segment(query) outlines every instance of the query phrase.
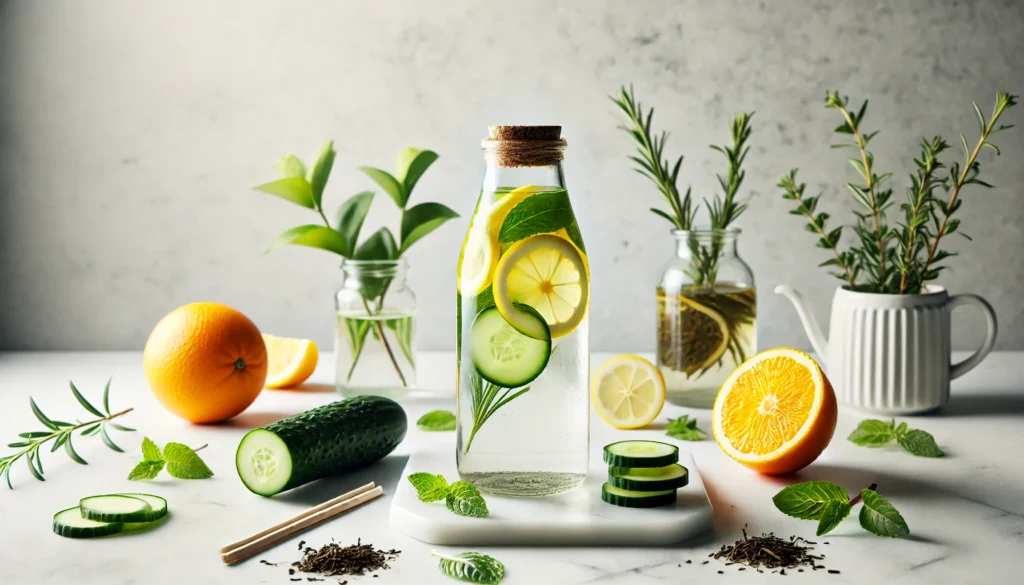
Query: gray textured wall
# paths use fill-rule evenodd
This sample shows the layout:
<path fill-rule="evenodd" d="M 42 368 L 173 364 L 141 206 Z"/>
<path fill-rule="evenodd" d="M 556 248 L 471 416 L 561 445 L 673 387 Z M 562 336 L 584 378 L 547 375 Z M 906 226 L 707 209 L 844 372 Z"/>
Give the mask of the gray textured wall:
<path fill-rule="evenodd" d="M 672 247 L 663 222 L 646 210 L 659 199 L 653 187 L 631 171 L 624 157 L 631 148 L 605 95 L 632 81 L 643 101 L 657 106 L 656 124 L 673 132 L 669 151 L 687 154 L 682 177 L 702 196 L 711 193 L 721 159 L 706 146 L 726 140 L 725 120 L 737 109 L 758 110 L 747 179 L 752 208 L 742 220 L 741 250 L 761 284 L 761 345 L 807 344 L 790 306 L 770 292 L 777 283 L 791 283 L 812 299 L 819 319 L 825 319 L 834 282 L 814 266 L 825 257 L 779 198 L 774 185 L 785 170 L 798 165 L 811 188 L 825 190 L 824 206 L 839 214 L 853 207 L 841 184 L 854 178 L 842 152 L 827 148 L 837 114 L 820 106 L 827 88 L 873 99 L 867 124 L 885 130 L 874 142 L 879 168 L 898 172 L 900 196 L 920 135 L 976 133 L 971 99 L 989 109 L 995 90 L 1024 91 L 1024 4 L 1018 0 L 800 1 L 499 2 L 195 0 L 169 2 L 0 0 L 0 349 L 140 349 L 152 325 L 169 309 L 192 300 L 216 300 L 238 307 L 267 331 L 310 337 L 330 346 L 332 293 L 341 278 L 334 258 L 305 248 L 259 255 L 274 234 L 310 219 L 306 211 L 247 189 L 274 176 L 268 164 L 289 149 L 306 156 L 324 137 L 335 137 L 339 153 L 326 199 L 333 203 L 372 184 L 354 168 L 361 163 L 390 168 L 396 151 L 407 144 L 435 149 L 443 156 L 420 184 L 416 197 L 439 200 L 469 215 L 483 174 L 479 141 L 494 123 L 559 123 L 568 139 L 567 176 L 593 264 L 593 347 L 598 350 L 640 350 L 653 348 L 653 288 Z M 957 238 L 950 243 L 962 252 L 942 281 L 951 291 L 980 293 L 994 303 L 1002 323 L 999 347 L 1024 349 L 1023 131 L 1000 135 L 1001 159 L 986 151 L 981 160 L 996 190 L 967 192 L 961 215 L 973 244 Z M 467 217 L 438 231 L 410 254 L 422 314 L 419 347 L 450 348 L 454 342 L 453 270 Z M 980 320 L 969 314 L 956 318 L 956 347 L 973 347 L 981 338 Z M 379 198 L 370 221 L 396 221 L 386 197 Z M 1008 122 L 1024 122 L 1023 107 L 1010 113 Z"/>

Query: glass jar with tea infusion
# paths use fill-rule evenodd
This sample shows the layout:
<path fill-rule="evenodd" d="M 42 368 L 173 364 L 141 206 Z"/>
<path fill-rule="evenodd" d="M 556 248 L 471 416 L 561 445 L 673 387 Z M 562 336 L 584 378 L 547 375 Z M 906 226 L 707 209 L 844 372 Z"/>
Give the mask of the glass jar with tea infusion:
<path fill-rule="evenodd" d="M 712 407 L 719 388 L 736 367 L 756 352 L 756 291 L 753 272 L 737 253 L 737 242 L 741 233 L 739 229 L 710 230 L 673 230 L 675 252 L 657 288 L 657 363 L 666 381 L 668 401 L 677 405 L 701 408 Z"/>

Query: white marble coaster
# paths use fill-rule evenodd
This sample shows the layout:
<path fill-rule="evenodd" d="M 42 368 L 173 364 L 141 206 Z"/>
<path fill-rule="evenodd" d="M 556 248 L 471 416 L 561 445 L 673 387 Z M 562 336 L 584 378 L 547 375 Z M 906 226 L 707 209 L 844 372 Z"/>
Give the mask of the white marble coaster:
<path fill-rule="evenodd" d="M 676 505 L 647 509 L 627 509 L 607 504 L 601 500 L 601 486 L 607 479 L 607 466 L 599 459 L 594 462 L 584 484 L 572 492 L 534 499 L 507 498 L 485 495 L 490 514 L 488 519 L 460 517 L 448 511 L 443 502 L 425 503 L 419 501 L 415 490 L 406 478 L 409 474 L 422 471 L 443 474 L 450 482 L 458 479 L 453 451 L 449 448 L 420 450 L 411 456 L 399 482 L 390 508 L 390 525 L 402 532 L 424 542 L 440 545 L 608 545 L 638 546 L 664 545 L 679 542 L 712 529 L 712 509 L 699 472 L 690 453 L 680 452 L 680 463 L 689 469 L 689 484 L 679 490 Z"/>

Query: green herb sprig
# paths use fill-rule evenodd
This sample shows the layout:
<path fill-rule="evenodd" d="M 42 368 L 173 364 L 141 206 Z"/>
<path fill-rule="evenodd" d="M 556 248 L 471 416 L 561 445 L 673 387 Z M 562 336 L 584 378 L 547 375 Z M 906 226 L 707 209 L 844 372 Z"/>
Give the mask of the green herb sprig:
<path fill-rule="evenodd" d="M 818 236 L 817 246 L 832 251 L 833 256 L 819 266 L 840 268 L 831 275 L 843 280 L 853 290 L 886 294 L 917 294 L 944 269 L 939 263 L 955 255 L 939 247 L 944 236 L 959 232 L 960 219 L 954 217 L 962 203 L 961 192 L 966 185 L 993 186 L 978 178 L 981 168 L 977 158 L 982 148 L 989 148 L 999 155 L 1001 150 L 990 141 L 990 137 L 1014 126 L 997 124 L 1004 112 L 1017 104 L 1017 96 L 999 91 L 991 114 L 987 119 L 976 103 L 971 102 L 979 124 L 979 138 L 972 149 L 962 132 L 959 139 L 964 153 L 964 162 L 945 165 L 938 158 L 949 146 L 940 136 L 921 140 L 921 154 L 915 160 L 916 170 L 911 175 L 906 200 L 900 207 L 903 212 L 902 220 L 895 227 L 888 223 L 887 212 L 893 205 L 893 189 L 884 187 L 892 178 L 892 173 L 878 173 L 869 145 L 880 131 L 865 132 L 863 124 L 868 104 L 866 99 L 856 112 L 848 108 L 849 100 L 834 91 L 826 94 L 825 107 L 838 110 L 844 122 L 834 130 L 838 134 L 851 136 L 851 140 L 833 145 L 833 148 L 854 148 L 859 154 L 848 159 L 860 176 L 860 183 L 847 183 L 846 187 L 860 207 L 853 227 L 858 243 L 845 250 L 840 249 L 841 227 L 829 230 L 827 226 L 829 214 L 816 211 L 820 196 L 804 196 L 805 185 L 796 182 L 797 169 L 793 170 L 778 183 L 784 199 L 795 201 L 797 206 L 790 213 L 808 218 L 806 230 Z M 944 202 L 935 193 L 942 188 L 949 196 Z"/>
<path fill-rule="evenodd" d="M 474 485 L 465 481 L 457 481 L 449 485 L 442 475 L 423 472 L 409 474 L 408 479 L 417 491 L 419 500 L 427 503 L 444 500 L 448 510 L 458 515 L 479 518 L 485 518 L 490 515 L 485 501 L 480 493 Z"/>
<path fill-rule="evenodd" d="M 181 443 L 170 442 L 165 445 L 162 452 L 158 445 L 145 436 L 141 447 L 143 458 L 128 475 L 127 479 L 135 481 L 142 480 L 154 480 L 165 467 L 170 476 L 180 479 L 206 479 L 212 477 L 214 474 L 196 452 L 204 449 L 206 445 L 193 449 Z"/>
<path fill-rule="evenodd" d="M 452 412 L 444 410 L 435 410 L 425 414 L 417 420 L 417 426 L 420 430 L 433 432 L 444 431 L 453 431 L 456 427 L 456 416 Z"/>
<path fill-rule="evenodd" d="M 875 448 L 880 448 L 895 441 L 906 451 L 915 456 L 935 458 L 944 456 L 944 452 L 939 448 L 933 436 L 924 430 L 909 428 L 906 422 L 902 422 L 897 426 L 894 419 L 888 422 L 872 419 L 868 419 L 861 422 L 855 430 L 848 436 L 848 440 L 860 446 Z"/>
<path fill-rule="evenodd" d="M 639 156 L 632 155 L 628 158 L 638 165 L 634 170 L 655 183 L 669 207 L 669 213 L 657 208 L 651 208 L 652 212 L 669 221 L 678 230 L 691 230 L 697 209 L 693 204 L 690 186 L 681 197 L 676 183 L 684 157 L 680 155 L 673 166 L 664 155 L 664 150 L 669 134 L 663 130 L 660 134 L 652 134 L 653 106 L 645 114 L 642 104 L 635 99 L 632 85 L 627 93 L 624 85 L 617 96 L 611 97 L 612 101 L 627 115 L 630 125 L 618 127 L 631 135 L 636 143 Z"/>
<path fill-rule="evenodd" d="M 443 554 L 433 550 L 430 555 L 439 558 L 439 570 L 447 576 L 467 582 L 483 585 L 496 585 L 504 578 L 505 568 L 501 562 L 491 556 L 475 552 L 465 552 L 452 556 Z"/>
<path fill-rule="evenodd" d="M 73 382 L 69 382 L 70 389 L 79 404 L 89 413 L 99 418 L 71 423 L 53 419 L 44 414 L 31 396 L 30 407 L 37 420 L 44 426 L 46 430 L 19 433 L 20 441 L 10 443 L 7 447 L 20 450 L 8 456 L 0 457 L 0 472 L 5 478 L 9 488 L 14 489 L 9 475 L 15 462 L 24 457 L 27 462 L 29 471 L 38 481 L 44 481 L 44 471 L 41 460 L 41 446 L 52 440 L 51 453 L 62 447 L 71 460 L 83 465 L 88 464 L 77 452 L 73 446 L 72 435 L 81 429 L 80 436 L 93 436 L 98 434 L 105 445 L 116 452 L 124 451 L 110 439 L 108 428 L 129 432 L 135 431 L 112 421 L 130 412 L 133 408 L 111 413 L 109 398 L 112 379 L 108 379 L 104 391 L 101 410 L 88 401 L 75 386 Z"/>
<path fill-rule="evenodd" d="M 844 488 L 834 483 L 825 481 L 810 481 L 787 486 L 773 497 L 773 504 L 782 512 L 793 517 L 810 520 L 818 520 L 817 535 L 821 536 L 835 529 L 851 512 L 854 506 L 863 503 L 859 516 L 860 525 L 866 530 L 876 535 L 890 537 L 907 537 L 910 533 L 909 527 L 895 507 L 876 492 L 877 484 L 872 484 L 851 499 Z"/>
<path fill-rule="evenodd" d="M 466 442 L 464 452 L 468 453 L 476 435 L 490 417 L 495 414 L 498 410 L 513 400 L 525 394 L 530 390 L 529 386 L 519 389 L 502 387 L 482 379 L 474 369 L 470 374 L 469 386 L 473 420 L 473 426 Z"/>
<path fill-rule="evenodd" d="M 332 141 L 328 140 L 321 147 L 308 168 L 295 154 L 284 155 L 273 165 L 282 178 L 257 186 L 255 190 L 274 195 L 297 205 L 311 209 L 318 214 L 323 225 L 309 224 L 296 227 L 281 234 L 270 244 L 265 253 L 286 245 L 299 245 L 325 250 L 347 259 L 363 261 L 396 261 L 415 243 L 448 221 L 460 215 L 441 203 L 429 202 L 408 206 L 414 188 L 424 173 L 439 158 L 435 152 L 409 147 L 399 152 L 395 176 L 378 168 L 364 166 L 359 168 L 388 194 L 401 211 L 400 239 L 396 240 L 391 230 L 383 226 L 359 243 L 359 236 L 374 196 L 373 191 L 364 191 L 352 196 L 339 207 L 332 222 L 324 211 L 323 195 L 336 155 Z M 384 299 L 392 277 L 367 278 L 360 293 L 368 315 L 379 315 L 384 308 Z M 371 325 L 366 320 L 364 325 L 348 332 L 354 358 L 347 377 L 352 376 Z M 373 320 L 374 338 L 381 342 L 402 385 L 407 386 L 406 378 L 384 333 L 380 320 Z M 411 356 L 411 330 L 395 331 L 406 358 Z"/>
<path fill-rule="evenodd" d="M 666 430 L 666 435 L 675 439 L 687 441 L 702 441 L 707 439 L 706 433 L 697 427 L 697 419 L 688 417 L 690 415 L 683 415 L 675 419 L 670 418 Z"/>

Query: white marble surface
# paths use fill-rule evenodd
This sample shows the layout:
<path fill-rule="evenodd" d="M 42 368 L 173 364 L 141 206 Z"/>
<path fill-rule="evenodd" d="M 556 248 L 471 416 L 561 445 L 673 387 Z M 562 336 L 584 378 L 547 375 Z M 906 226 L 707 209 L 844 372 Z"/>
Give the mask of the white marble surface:
<path fill-rule="evenodd" d="M 107 377 L 113 374 L 112 408 L 136 407 L 124 422 L 141 432 L 115 436 L 128 453 L 113 453 L 94 439 L 75 443 L 90 465 L 78 466 L 60 453 L 45 456 L 46 483 L 36 482 L 21 465 L 14 472 L 15 491 L 0 490 L 2 533 L 0 583 L 15 585 L 70 583 L 78 585 L 149 585 L 261 583 L 291 585 L 284 567 L 268 567 L 254 560 L 235 567 L 222 567 L 216 552 L 221 545 L 265 527 L 354 486 L 373 480 L 385 486 L 386 497 L 302 535 L 311 544 L 357 540 L 403 551 L 391 570 L 376 577 L 348 578 L 349 583 L 454 584 L 436 571 L 428 546 L 387 527 L 389 501 L 409 452 L 421 445 L 450 445 L 454 434 L 411 431 L 396 453 L 372 468 L 347 476 L 324 480 L 268 500 L 246 492 L 234 472 L 234 449 L 244 430 L 334 399 L 328 355 L 306 391 L 265 392 L 248 411 L 229 424 L 196 427 L 163 412 L 145 387 L 138 353 L 0 354 L 0 439 L 13 440 L 17 432 L 34 428 L 27 402 L 30 393 L 51 416 L 74 419 L 80 413 L 66 386 L 70 378 L 90 397 L 98 396 Z M 1018 455 L 1024 440 L 1024 353 L 998 353 L 953 385 L 953 402 L 938 415 L 900 419 L 931 431 L 949 456 L 938 460 L 916 459 L 895 449 L 878 451 L 856 447 L 844 440 L 861 415 L 842 409 L 835 440 L 816 463 L 794 478 L 764 478 L 728 460 L 712 440 L 688 445 L 702 471 L 715 511 L 714 532 L 677 546 L 652 548 L 572 548 L 478 547 L 507 564 L 505 585 L 548 584 L 749 583 L 777 578 L 702 561 L 722 544 L 737 539 L 741 528 L 814 538 L 814 523 L 784 517 L 772 507 L 770 496 L 790 481 L 827 478 L 855 491 L 873 482 L 903 513 L 915 536 L 905 540 L 882 539 L 865 533 L 850 518 L 818 545 L 827 566 L 841 574 L 786 574 L 787 583 L 1018 584 L 1024 571 L 1024 467 Z M 217 475 L 206 481 L 157 480 L 143 489 L 168 498 L 173 516 L 157 530 L 135 536 L 85 541 L 59 538 L 51 533 L 51 515 L 84 495 L 140 489 L 124 478 L 134 464 L 143 434 L 159 442 L 210 443 L 203 455 Z M 432 398 L 418 398 L 404 404 L 411 421 L 430 409 L 453 407 L 451 354 L 421 354 L 422 380 L 440 392 Z M 617 432 L 594 417 L 591 436 L 594 446 L 632 437 L 662 438 L 663 429 Z M 259 556 L 265 560 L 290 562 L 298 557 L 294 541 Z M 695 411 L 703 429 L 709 427 L 708 412 Z M 670 406 L 661 418 L 687 411 Z"/>
<path fill-rule="evenodd" d="M 415 449 L 411 455 L 392 499 L 389 520 L 391 528 L 427 543 L 466 547 L 489 545 L 564 546 L 576 545 L 597 546 L 649 546 L 672 545 L 703 534 L 712 528 L 713 513 L 698 466 L 684 444 L 679 454 L 679 463 L 689 470 L 688 484 L 677 491 L 677 500 L 673 505 L 642 509 L 611 506 L 602 501 L 602 485 L 608 481 L 608 467 L 596 451 L 591 459 L 589 473 L 583 485 L 569 492 L 544 498 L 514 498 L 487 496 L 489 514 L 486 523 L 475 518 L 453 515 L 441 502 L 427 503 L 419 501 L 416 490 L 405 478 L 417 472 L 440 474 L 451 481 L 458 476 L 455 456 L 449 444 Z"/>

